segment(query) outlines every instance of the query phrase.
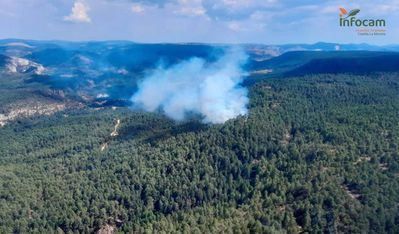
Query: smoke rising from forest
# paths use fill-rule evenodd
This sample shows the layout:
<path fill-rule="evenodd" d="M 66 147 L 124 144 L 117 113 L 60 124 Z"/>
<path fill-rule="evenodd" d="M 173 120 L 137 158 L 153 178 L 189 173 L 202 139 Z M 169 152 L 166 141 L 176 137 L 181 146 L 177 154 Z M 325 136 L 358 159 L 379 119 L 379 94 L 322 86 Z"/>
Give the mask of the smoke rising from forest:
<path fill-rule="evenodd" d="M 242 68 L 247 59 L 247 55 L 240 49 L 234 48 L 226 51 L 217 61 L 210 63 L 201 58 L 193 58 L 167 68 L 161 66 L 146 76 L 138 85 L 138 90 L 131 98 L 134 106 L 150 112 L 161 110 L 169 117 L 175 120 L 184 120 L 189 113 L 200 114 L 203 118 L 203 122 L 218 124 L 241 115 L 245 115 L 248 111 L 247 106 L 249 100 L 247 96 L 248 90 L 240 85 L 243 80 L 244 72 Z"/>

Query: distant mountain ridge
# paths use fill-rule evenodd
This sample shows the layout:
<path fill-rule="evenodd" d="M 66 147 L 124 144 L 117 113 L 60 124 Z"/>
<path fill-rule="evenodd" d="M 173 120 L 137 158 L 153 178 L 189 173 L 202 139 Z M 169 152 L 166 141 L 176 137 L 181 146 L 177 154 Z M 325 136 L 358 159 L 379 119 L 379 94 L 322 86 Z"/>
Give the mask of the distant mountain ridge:
<path fill-rule="evenodd" d="M 399 51 L 399 44 L 387 45 L 373 45 L 365 43 L 340 43 L 318 42 L 311 44 L 302 43 L 288 44 L 266 44 L 248 43 L 238 44 L 254 54 L 258 53 L 274 57 L 290 51 L 348 51 L 357 50 L 380 51 Z M 98 41 L 81 41 L 81 42 L 53 40 L 46 40 L 42 41 L 36 40 L 12 39 L 0 39 L 0 53 L 5 54 L 4 49 L 8 47 L 9 50 L 11 46 L 16 47 L 23 47 L 28 50 L 35 51 L 38 47 L 43 48 L 51 48 L 62 47 L 69 50 L 88 48 L 88 47 L 95 48 L 95 47 L 100 48 L 106 46 L 120 46 L 143 45 L 165 45 L 198 46 L 203 46 L 222 47 L 231 46 L 234 44 L 206 43 L 143 43 L 124 40 Z"/>
<path fill-rule="evenodd" d="M 302 66 L 287 73 L 288 75 L 292 75 L 294 76 L 311 74 L 332 73 L 338 74 L 339 73 L 366 74 L 378 72 L 399 72 L 399 52 L 394 54 L 384 54 L 372 56 L 360 57 L 329 58 L 314 59 Z"/>
<path fill-rule="evenodd" d="M 181 43 L 173 44 L 169 43 L 149 44 L 124 41 L 97 41 L 79 42 L 57 41 L 43 41 L 12 39 L 0 40 L 0 70 L 21 74 L 26 82 L 37 82 L 48 86 L 54 89 L 66 90 L 85 98 L 89 97 L 95 100 L 101 97 L 111 100 L 128 100 L 137 88 L 137 82 L 153 69 L 159 66 L 167 67 L 194 57 L 199 57 L 210 63 L 222 55 L 225 49 L 234 45 L 223 44 Z M 279 77 L 300 75 L 316 73 L 366 73 L 384 71 L 399 71 L 398 58 L 399 45 L 379 46 L 364 44 L 343 44 L 318 42 L 314 44 L 293 44 L 277 45 L 245 44 L 241 45 L 250 57 L 246 66 L 251 81 L 271 77 Z"/>
<path fill-rule="evenodd" d="M 373 72 L 392 72 L 399 71 L 399 52 L 369 51 L 294 51 L 285 53 L 280 56 L 275 57 L 268 60 L 257 62 L 253 62 L 250 69 L 256 71 L 269 70 L 272 76 L 289 76 L 324 73 L 352 73 L 365 74 Z"/>

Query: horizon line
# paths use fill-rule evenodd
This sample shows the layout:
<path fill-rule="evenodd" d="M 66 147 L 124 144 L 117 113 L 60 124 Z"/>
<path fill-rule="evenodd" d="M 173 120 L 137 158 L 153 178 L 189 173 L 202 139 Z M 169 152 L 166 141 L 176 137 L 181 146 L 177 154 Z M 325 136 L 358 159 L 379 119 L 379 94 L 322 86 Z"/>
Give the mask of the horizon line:
<path fill-rule="evenodd" d="M 395 46 L 399 46 L 399 44 L 374 44 L 363 42 L 356 43 L 352 42 L 328 42 L 324 41 L 306 42 L 290 42 L 278 44 L 274 43 L 254 42 L 197 42 L 193 41 L 181 42 L 148 42 L 136 41 L 128 39 L 107 39 L 101 40 L 97 39 L 87 40 L 75 40 L 53 39 L 37 39 L 15 38 L 0 38 L 0 41 L 13 40 L 25 41 L 40 42 L 57 42 L 78 43 L 82 43 L 99 42 L 97 43 L 106 42 L 122 42 L 136 44 L 191 44 L 214 45 L 265 45 L 269 46 L 288 45 L 307 45 L 324 44 L 347 45 L 366 45 L 382 47 Z"/>

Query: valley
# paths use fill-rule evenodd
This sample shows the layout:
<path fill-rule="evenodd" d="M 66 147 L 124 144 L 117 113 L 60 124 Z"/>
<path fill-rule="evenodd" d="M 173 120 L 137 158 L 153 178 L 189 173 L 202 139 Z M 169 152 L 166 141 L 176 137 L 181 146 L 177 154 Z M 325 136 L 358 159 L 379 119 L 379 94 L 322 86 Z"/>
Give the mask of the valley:
<path fill-rule="evenodd" d="M 12 42 L 12 49 L 1 47 L 7 62 L 7 56 L 18 56 L 33 61 L 11 72 L 4 63 L 0 75 L 0 212 L 0 233 L 126 233 L 249 233 L 399 233 L 399 183 L 397 179 L 399 172 L 399 77 L 396 52 L 359 52 L 303 51 L 289 52 L 287 47 L 250 46 L 248 63 L 244 65 L 248 73 L 243 81 L 248 97 L 248 113 L 217 124 L 205 123 L 200 115 L 189 115 L 181 120 L 172 120 L 160 110 L 149 112 L 132 106 L 131 96 L 138 90 L 140 80 L 157 66 L 149 61 L 162 56 L 168 67 L 193 56 L 198 56 L 211 63 L 223 49 L 207 45 L 138 45 L 126 42 L 91 43 L 67 46 L 51 42 Z M 148 58 L 126 58 L 138 52 L 148 52 Z M 44 67 L 44 73 L 37 74 L 37 63 Z M 323 45 L 303 46 L 312 49 Z"/>

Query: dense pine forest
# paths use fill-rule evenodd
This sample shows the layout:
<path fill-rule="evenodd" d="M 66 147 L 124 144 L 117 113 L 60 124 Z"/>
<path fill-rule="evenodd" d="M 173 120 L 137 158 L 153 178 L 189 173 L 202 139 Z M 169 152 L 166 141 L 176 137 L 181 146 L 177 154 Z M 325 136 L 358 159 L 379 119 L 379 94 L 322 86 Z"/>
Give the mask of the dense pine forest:
<path fill-rule="evenodd" d="M 376 73 L 371 75 L 322 74 L 288 78 L 265 79 L 250 86 L 249 115 L 236 118 L 224 124 L 212 125 L 203 124 L 194 118 L 183 122 L 175 122 L 161 115 L 133 111 L 127 108 L 87 108 L 63 111 L 53 115 L 20 119 L 0 128 L 0 233 L 86 233 L 99 231 L 107 227 L 119 232 L 148 233 L 388 233 L 399 233 L 399 73 Z"/>

